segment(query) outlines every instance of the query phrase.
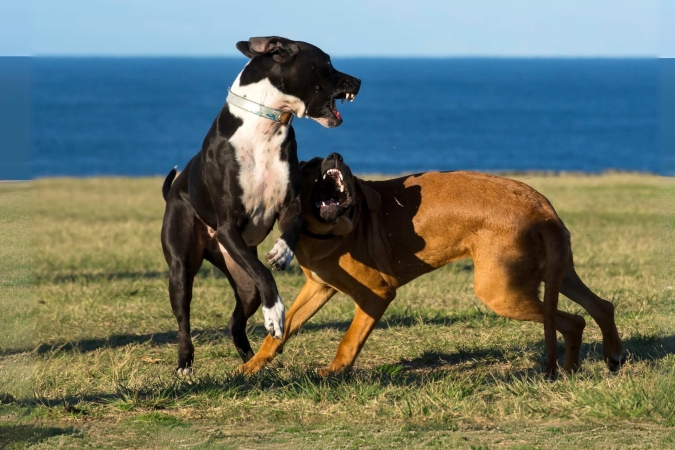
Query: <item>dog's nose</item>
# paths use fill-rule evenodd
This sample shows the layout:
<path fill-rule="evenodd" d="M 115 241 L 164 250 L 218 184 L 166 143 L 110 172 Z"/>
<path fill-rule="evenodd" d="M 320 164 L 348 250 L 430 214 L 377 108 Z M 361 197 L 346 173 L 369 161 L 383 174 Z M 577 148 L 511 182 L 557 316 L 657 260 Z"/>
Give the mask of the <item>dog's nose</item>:
<path fill-rule="evenodd" d="M 343 162 L 343 157 L 338 153 L 335 152 L 328 155 L 327 159 L 335 159 L 340 162 Z"/>

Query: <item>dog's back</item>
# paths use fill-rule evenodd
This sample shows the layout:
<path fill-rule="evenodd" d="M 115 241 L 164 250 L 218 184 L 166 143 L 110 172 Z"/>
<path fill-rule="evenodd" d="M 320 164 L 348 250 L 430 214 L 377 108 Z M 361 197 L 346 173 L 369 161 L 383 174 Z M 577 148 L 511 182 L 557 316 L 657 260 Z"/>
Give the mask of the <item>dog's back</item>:
<path fill-rule="evenodd" d="M 377 218 L 386 230 L 386 238 L 391 245 L 393 263 L 406 260 L 413 255 L 428 264 L 432 270 L 454 260 L 473 256 L 482 240 L 511 240 L 515 235 L 520 239 L 534 239 L 530 244 L 539 247 L 543 244 L 535 236 L 541 223 L 553 224 L 564 234 L 564 225 L 547 199 L 528 185 L 517 181 L 487 174 L 463 171 L 449 172 L 431 172 L 383 181 L 369 181 L 364 183 L 380 193 L 383 202 Z"/>

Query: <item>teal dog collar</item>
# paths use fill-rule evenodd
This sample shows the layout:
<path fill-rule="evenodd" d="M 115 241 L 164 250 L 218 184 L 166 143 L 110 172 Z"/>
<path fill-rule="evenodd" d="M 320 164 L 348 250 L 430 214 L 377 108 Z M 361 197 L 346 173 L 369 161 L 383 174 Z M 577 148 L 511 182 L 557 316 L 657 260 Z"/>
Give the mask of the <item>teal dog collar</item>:
<path fill-rule="evenodd" d="M 228 95 L 226 101 L 229 104 L 262 117 L 284 125 L 290 125 L 293 118 L 293 113 L 289 112 L 285 112 L 257 103 L 235 94 L 228 88 Z"/>

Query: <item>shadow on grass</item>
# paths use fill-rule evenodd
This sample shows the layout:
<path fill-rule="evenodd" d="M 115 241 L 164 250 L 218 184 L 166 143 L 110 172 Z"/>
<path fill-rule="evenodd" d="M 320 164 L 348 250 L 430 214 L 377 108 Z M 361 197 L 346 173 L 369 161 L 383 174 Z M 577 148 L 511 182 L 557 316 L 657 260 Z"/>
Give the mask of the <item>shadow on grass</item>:
<path fill-rule="evenodd" d="M 482 365 L 501 363 L 508 361 L 506 355 L 509 351 L 505 349 L 495 348 L 479 348 L 468 350 L 461 349 L 454 353 L 447 353 L 435 351 L 426 351 L 416 358 L 410 359 L 404 359 L 399 362 L 403 370 L 433 369 L 448 366 L 452 366 L 469 362 Z"/>
<path fill-rule="evenodd" d="M 427 351 L 415 359 L 399 361 L 404 370 L 432 369 L 461 364 L 471 363 L 472 367 L 476 366 L 502 363 L 506 363 L 510 358 L 506 355 L 518 353 L 522 348 L 478 348 L 469 350 L 461 349 L 454 353 L 448 353 L 433 351 Z M 670 354 L 675 354 L 675 335 L 666 336 L 642 335 L 635 335 L 623 341 L 624 347 L 630 360 L 635 361 L 655 361 L 663 358 Z M 580 351 L 581 365 L 587 358 L 603 359 L 602 346 L 601 342 L 582 344 Z M 540 355 L 542 366 L 545 362 L 545 344 L 543 340 L 530 347 L 533 352 Z M 559 360 L 561 367 L 564 356 L 564 346 L 559 344 Z"/>
<path fill-rule="evenodd" d="M 66 273 L 51 275 L 43 275 L 35 274 L 34 281 L 39 284 L 48 283 L 60 284 L 61 283 L 71 283 L 84 284 L 104 282 L 112 282 L 120 280 L 144 280 L 165 279 L 168 284 L 169 274 L 169 270 L 162 271 L 127 271 L 109 272 L 105 271 L 92 273 L 84 272 Z M 195 277 L 198 278 L 221 278 L 225 281 L 225 285 L 229 286 L 225 275 L 218 269 L 205 262 L 204 266 L 200 268 Z M 292 264 L 285 270 L 279 273 L 275 276 L 296 275 L 304 274 L 297 264 Z"/>
<path fill-rule="evenodd" d="M 45 343 L 40 344 L 36 349 L 23 348 L 9 349 L 0 349 L 0 357 L 15 354 L 35 351 L 39 355 L 54 353 L 64 353 L 76 351 L 89 352 L 104 348 L 119 348 L 129 345 L 142 344 L 159 345 L 178 344 L 178 334 L 176 330 L 162 332 L 139 334 L 114 334 L 108 337 L 90 338 L 72 341 Z M 420 325 L 447 326 L 457 323 L 465 323 L 474 321 L 495 320 L 504 320 L 493 314 L 479 310 L 472 310 L 462 314 L 449 315 L 439 314 L 429 314 L 425 316 L 411 314 L 409 310 L 398 312 L 393 312 L 389 314 L 379 322 L 376 328 L 407 328 Z M 192 331 L 192 337 L 196 344 L 204 344 L 229 338 L 229 332 L 227 328 L 211 328 L 209 329 L 196 329 Z M 351 325 L 351 321 L 327 321 L 318 323 L 308 322 L 302 326 L 301 332 L 308 333 L 331 329 L 345 330 Z M 247 332 L 250 337 L 264 338 L 267 332 L 262 326 L 251 326 Z"/>
<path fill-rule="evenodd" d="M 482 377 L 467 377 L 463 374 L 443 370 L 421 371 L 404 371 L 399 363 L 368 370 L 357 370 L 327 378 L 319 376 L 315 370 L 305 368 L 292 370 L 290 374 L 268 369 L 252 376 L 230 373 L 219 376 L 208 375 L 187 377 L 160 375 L 155 379 L 144 382 L 143 387 L 130 387 L 119 383 L 115 394 L 71 396 L 53 399 L 39 398 L 20 403 L 25 406 L 30 405 L 40 405 L 51 408 L 58 408 L 76 405 L 77 410 L 85 414 L 89 405 L 106 405 L 116 407 L 125 412 L 135 408 L 161 410 L 173 407 L 189 398 L 193 404 L 196 397 L 200 396 L 226 398 L 238 398 L 270 392 L 281 399 L 310 398 L 317 400 L 324 398 L 339 402 L 341 396 L 351 397 L 353 389 L 368 388 L 403 387 L 413 389 L 447 379 L 456 381 L 463 392 L 468 395 L 484 383 L 494 383 L 500 380 L 523 379 L 537 377 L 538 371 L 531 369 L 518 370 L 506 375 L 499 375 L 490 378 Z"/>
<path fill-rule="evenodd" d="M 0 356 L 5 356 L 34 351 L 39 355 L 72 351 L 89 352 L 104 348 L 120 348 L 128 345 L 143 344 L 157 345 L 178 344 L 178 331 L 140 334 L 117 334 L 102 338 L 93 338 L 57 343 L 42 343 L 35 349 L 21 348 L 0 350 Z M 378 324 L 377 328 L 413 327 L 421 324 L 440 326 L 447 326 L 457 323 L 495 319 L 503 320 L 492 313 L 477 310 L 461 315 L 433 315 L 425 317 L 411 315 L 406 311 L 390 314 Z M 669 354 L 675 354 L 675 335 L 665 336 L 645 335 L 637 334 L 623 341 L 625 350 L 633 361 L 658 360 Z M 456 353 L 451 354 L 426 352 L 415 360 L 404 363 L 411 367 L 435 367 L 473 360 L 483 360 L 490 359 L 505 362 L 505 349 L 489 349 L 473 350 L 468 353 L 461 349 Z M 196 329 L 192 331 L 193 340 L 199 345 L 230 338 L 228 328 L 213 328 L 211 329 Z M 301 328 L 302 332 L 316 332 L 328 329 L 346 330 L 352 322 L 346 321 L 329 321 L 316 323 L 308 322 Z M 582 344 L 580 353 L 582 361 L 590 357 L 602 358 L 602 346 L 600 342 Z M 268 333 L 262 326 L 254 326 L 249 329 L 249 336 L 261 338 Z M 544 345 L 543 340 L 535 344 L 534 352 L 544 353 Z M 564 349 L 561 344 L 559 351 L 562 357 Z"/>
<path fill-rule="evenodd" d="M 23 425 L 0 425 L 0 443 L 2 443 L 2 448 L 25 448 L 39 443 L 52 437 L 64 435 L 71 435 L 77 433 L 75 429 L 71 427 L 64 428 L 32 425 Z"/>
<path fill-rule="evenodd" d="M 37 284 L 46 283 L 52 283 L 56 284 L 63 283 L 71 283 L 86 284 L 106 281 L 107 282 L 121 280 L 146 280 L 164 278 L 168 281 L 169 274 L 168 271 L 120 271 L 118 272 L 102 272 L 92 273 L 82 272 L 59 274 L 45 276 L 35 275 L 34 280 Z M 202 268 L 197 276 L 206 276 L 210 275 L 210 270 Z"/>
<path fill-rule="evenodd" d="M 640 334 L 631 337 L 623 341 L 624 347 L 630 358 L 637 361 L 662 359 L 669 354 L 675 354 L 675 335 L 665 336 L 644 335 Z M 600 352 L 600 345 L 597 345 L 597 351 Z"/>
<path fill-rule="evenodd" d="M 159 374 L 156 379 L 145 382 L 142 387 L 130 387 L 119 383 L 115 394 L 74 396 L 58 399 L 35 399 L 28 403 L 56 407 L 86 403 L 106 405 L 116 404 L 123 410 L 134 408 L 166 409 L 174 406 L 187 398 L 193 399 L 198 395 L 238 398 L 271 390 L 279 398 L 306 398 L 340 400 L 341 396 L 350 397 L 355 389 L 367 388 L 402 387 L 409 389 L 421 388 L 428 384 L 444 380 L 452 380 L 454 396 L 468 396 L 485 384 L 498 383 L 510 384 L 544 377 L 542 370 L 535 368 L 500 370 L 486 370 L 477 375 L 467 376 L 464 370 L 444 370 L 458 364 L 488 367 L 508 362 L 512 355 L 521 352 L 521 347 L 462 349 L 452 353 L 429 351 L 413 359 L 407 359 L 366 370 L 358 370 L 338 376 L 326 378 L 320 377 L 314 370 L 305 368 L 291 369 L 289 373 L 270 369 L 252 376 L 230 373 L 219 375 L 199 375 L 183 378 L 175 375 Z M 675 335 L 662 337 L 636 336 L 624 341 L 632 360 L 658 360 L 674 352 Z M 602 359 L 601 344 L 585 344 L 582 349 L 582 358 L 593 356 Z M 541 353 L 541 367 L 544 366 L 543 341 L 534 345 L 534 351 Z"/>

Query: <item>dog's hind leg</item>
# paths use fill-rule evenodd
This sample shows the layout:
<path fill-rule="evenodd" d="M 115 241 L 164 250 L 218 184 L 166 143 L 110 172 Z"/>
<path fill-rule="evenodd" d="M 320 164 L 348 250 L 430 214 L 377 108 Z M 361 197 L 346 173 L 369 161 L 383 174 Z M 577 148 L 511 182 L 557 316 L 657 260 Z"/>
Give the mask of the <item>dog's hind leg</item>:
<path fill-rule="evenodd" d="M 246 330 L 248 320 L 257 310 L 261 303 L 260 296 L 253 282 L 250 286 L 242 283 L 237 284 L 235 288 L 238 298 L 232 315 L 228 325 L 231 338 L 241 358 L 244 363 L 250 360 L 254 355 L 254 353 L 247 335 Z"/>
<path fill-rule="evenodd" d="M 180 217 L 166 215 L 162 231 L 162 242 L 165 258 L 170 269 L 169 293 L 172 310 L 178 323 L 179 337 L 177 372 L 185 374 L 191 372 L 194 358 L 194 347 L 192 343 L 190 332 L 190 307 L 194 277 L 203 262 L 204 252 L 204 246 L 196 231 L 192 226 L 192 221 L 189 217 L 184 215 Z M 173 217 L 171 221 L 166 217 Z"/>
<path fill-rule="evenodd" d="M 538 298 L 538 284 L 537 277 L 532 277 L 530 270 L 518 270 L 517 265 L 505 264 L 501 261 L 486 261 L 487 257 L 476 260 L 474 279 L 474 289 L 477 296 L 493 311 L 502 316 L 517 320 L 544 323 L 544 303 Z M 573 371 L 579 369 L 579 356 L 583 331 L 585 327 L 585 320 L 580 316 L 556 310 L 555 317 L 555 329 L 563 334 L 565 342 L 565 355 L 563 367 L 566 371 Z M 556 362 L 547 361 L 546 371 L 548 376 L 554 377 L 557 371 Z"/>
<path fill-rule="evenodd" d="M 603 351 L 604 357 L 609 369 L 613 371 L 618 370 L 625 361 L 625 356 L 614 318 L 614 305 L 608 301 L 601 298 L 591 291 L 583 282 L 572 267 L 565 275 L 561 287 L 561 293 L 580 305 L 588 312 L 601 329 L 603 336 Z"/>
<path fill-rule="evenodd" d="M 228 325 L 230 337 L 243 362 L 247 362 L 254 354 L 246 333 L 247 321 L 258 309 L 261 303 L 261 297 L 254 281 L 242 268 L 235 263 L 226 251 L 219 245 L 220 251 L 211 251 L 207 252 L 207 259 L 224 273 L 227 277 L 234 292 L 236 305 Z M 256 255 L 256 248 L 253 247 L 249 250 Z"/>

